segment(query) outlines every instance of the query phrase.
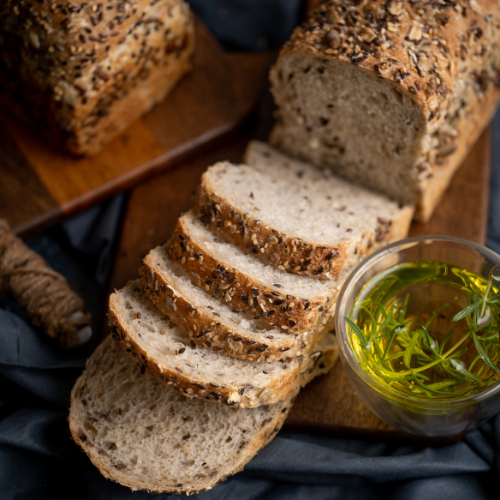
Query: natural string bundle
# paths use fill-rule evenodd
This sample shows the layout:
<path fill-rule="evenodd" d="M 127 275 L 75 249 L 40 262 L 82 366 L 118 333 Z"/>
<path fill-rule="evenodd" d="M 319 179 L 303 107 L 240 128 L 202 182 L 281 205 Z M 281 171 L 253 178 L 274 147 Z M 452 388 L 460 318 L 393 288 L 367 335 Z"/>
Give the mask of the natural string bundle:
<path fill-rule="evenodd" d="M 63 348 L 68 349 L 85 343 L 91 337 L 91 317 L 89 313 L 83 313 L 84 302 L 70 287 L 65 278 L 59 273 L 50 268 L 42 257 L 25 245 L 22 240 L 12 233 L 6 220 L 0 219 L 0 293 L 14 298 L 26 312 L 35 327 L 41 327 L 49 336 L 57 340 Z"/>

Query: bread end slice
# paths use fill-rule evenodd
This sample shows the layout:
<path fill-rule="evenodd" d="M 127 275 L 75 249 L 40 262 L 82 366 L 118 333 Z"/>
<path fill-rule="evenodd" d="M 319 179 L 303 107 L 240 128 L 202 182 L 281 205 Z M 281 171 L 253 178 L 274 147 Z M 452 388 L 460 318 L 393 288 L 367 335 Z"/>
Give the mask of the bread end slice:
<path fill-rule="evenodd" d="M 126 354 L 120 350 L 111 337 L 107 337 L 88 360 L 85 370 L 72 388 L 69 418 L 71 436 L 105 477 L 135 490 L 146 490 L 152 493 L 185 494 L 189 495 L 208 490 L 240 470 L 265 446 L 277 435 L 295 398 L 290 398 L 275 405 L 251 409 L 237 409 L 200 400 L 187 398 L 150 377 L 142 375 Z M 324 358 L 327 365 L 323 370 L 318 366 L 303 379 L 304 382 L 332 367 L 335 357 L 330 355 Z"/>

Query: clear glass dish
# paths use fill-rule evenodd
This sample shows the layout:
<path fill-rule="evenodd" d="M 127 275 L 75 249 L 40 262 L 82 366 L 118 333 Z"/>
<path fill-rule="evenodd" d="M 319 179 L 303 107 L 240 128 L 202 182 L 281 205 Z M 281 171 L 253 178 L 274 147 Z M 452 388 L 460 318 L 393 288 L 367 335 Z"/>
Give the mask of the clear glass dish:
<path fill-rule="evenodd" d="M 447 436 L 461 433 L 478 425 L 500 410 L 500 382 L 490 387 L 482 393 L 454 400 L 418 401 L 391 392 L 368 375 L 359 365 L 349 343 L 345 316 L 350 316 L 357 297 L 364 285 L 379 273 L 398 264 L 416 261 L 439 261 L 463 267 L 488 279 L 491 269 L 500 262 L 500 256 L 483 246 L 463 239 L 441 236 L 410 238 L 391 244 L 375 252 L 355 268 L 343 286 L 336 306 L 335 327 L 339 343 L 341 360 L 349 379 L 360 398 L 373 412 L 383 420 L 401 431 L 429 437 Z"/>

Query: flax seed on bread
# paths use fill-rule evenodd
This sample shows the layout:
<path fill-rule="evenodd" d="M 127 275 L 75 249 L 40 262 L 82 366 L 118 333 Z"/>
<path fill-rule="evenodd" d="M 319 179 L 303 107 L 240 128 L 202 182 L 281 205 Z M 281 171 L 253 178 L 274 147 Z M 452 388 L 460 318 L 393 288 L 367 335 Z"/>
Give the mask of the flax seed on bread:
<path fill-rule="evenodd" d="M 130 282 L 127 286 L 111 295 L 109 309 L 109 324 L 114 338 L 123 350 L 127 351 L 142 371 L 190 397 L 198 397 L 218 403 L 241 407 L 253 407 L 272 404 L 294 395 L 298 390 L 299 374 L 317 361 L 318 351 L 302 357 L 290 357 L 281 362 L 257 362 L 234 358 L 223 352 L 204 347 L 198 344 L 172 322 L 170 318 L 159 311 L 145 295 L 141 293 L 140 284 L 138 280 Z"/>
<path fill-rule="evenodd" d="M 159 310 L 165 314 L 199 344 L 217 350 L 222 350 L 232 356 L 244 359 L 273 361 L 308 354 L 322 341 L 326 333 L 326 327 L 318 328 L 308 332 L 291 334 L 285 332 L 245 313 L 236 311 L 229 305 L 211 296 L 204 288 L 193 285 L 188 275 L 181 266 L 168 258 L 166 252 L 152 250 L 144 260 L 144 266 L 141 270 L 141 283 L 142 289 Z"/>
<path fill-rule="evenodd" d="M 249 165 L 234 165 L 228 162 L 214 164 L 203 174 L 196 198 L 195 212 L 210 229 L 226 240 L 253 254 L 263 261 L 293 273 L 329 279 L 339 276 L 345 267 L 352 267 L 364 256 L 380 246 L 406 237 L 413 213 L 413 207 L 400 205 L 385 196 L 348 182 L 332 174 L 331 170 L 319 168 L 292 158 L 262 142 L 252 141 L 247 147 L 244 160 Z"/>
<path fill-rule="evenodd" d="M 330 280 L 324 280 L 307 276 L 295 275 L 263 262 L 232 244 L 227 243 L 210 230 L 195 216 L 194 212 L 188 212 L 179 218 L 173 237 L 166 247 L 159 247 L 156 251 L 167 252 L 170 258 L 181 265 L 190 276 L 194 284 L 201 286 L 220 300 L 224 301 L 236 310 L 251 313 L 265 322 L 289 332 L 305 332 L 332 320 L 337 296 L 340 288 L 347 275 L 346 270 L 337 278 Z"/>
<path fill-rule="evenodd" d="M 3 101 L 26 119 L 34 123 L 38 132 L 74 154 L 95 154 L 108 142 L 153 106 L 164 98 L 191 66 L 195 41 L 193 17 L 187 3 L 182 0 L 165 0 L 104 3 L 98 0 L 88 0 L 84 2 L 18 1 L 0 2 L 0 86 L 9 96 Z"/>

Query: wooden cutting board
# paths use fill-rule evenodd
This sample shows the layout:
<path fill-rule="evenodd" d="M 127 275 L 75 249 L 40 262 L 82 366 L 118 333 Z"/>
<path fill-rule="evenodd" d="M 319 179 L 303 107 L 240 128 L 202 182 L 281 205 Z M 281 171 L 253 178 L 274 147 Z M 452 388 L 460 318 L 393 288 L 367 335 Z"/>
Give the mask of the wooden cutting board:
<path fill-rule="evenodd" d="M 134 123 L 121 135 L 109 144 L 98 155 L 88 158 L 76 158 L 63 153 L 40 138 L 36 132 L 0 110 L 0 218 L 5 218 L 18 234 L 34 233 L 57 221 L 134 185 L 142 179 L 165 168 L 186 157 L 215 140 L 227 135 L 241 124 L 250 113 L 256 99 L 241 100 L 233 81 L 238 85 L 241 80 L 232 77 L 246 71 L 249 78 L 264 81 L 264 75 L 258 71 L 267 68 L 261 65 L 249 74 L 248 68 L 238 66 L 239 60 L 227 55 L 209 31 L 197 20 L 196 27 L 197 46 L 192 73 L 187 74 L 166 99 L 149 113 Z M 252 60 L 245 60 L 244 65 L 252 64 Z"/>
<path fill-rule="evenodd" d="M 220 147 L 215 147 L 186 161 L 152 180 L 144 183 L 131 191 L 126 208 L 123 227 L 115 260 L 110 289 L 118 288 L 137 275 L 140 259 L 153 247 L 169 238 L 180 213 L 189 209 L 191 205 L 191 197 L 202 173 L 208 165 L 220 160 L 239 161 L 249 139 L 256 136 L 265 137 L 269 127 L 271 105 L 268 101 L 264 107 L 264 118 L 259 120 L 258 125 L 251 133 Z M 339 361 L 329 374 L 313 381 L 299 395 L 285 425 L 288 430 L 326 433 L 336 435 L 347 435 L 386 439 L 409 440 L 416 438 L 397 431 L 374 415 L 355 394 Z M 484 244 L 486 240 L 491 154 L 491 126 L 483 134 L 456 175 L 431 220 L 426 224 L 412 224 L 410 235 L 440 234 L 461 237 Z"/>

